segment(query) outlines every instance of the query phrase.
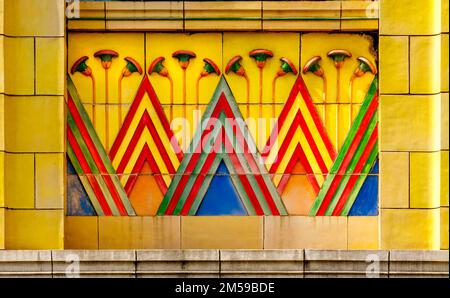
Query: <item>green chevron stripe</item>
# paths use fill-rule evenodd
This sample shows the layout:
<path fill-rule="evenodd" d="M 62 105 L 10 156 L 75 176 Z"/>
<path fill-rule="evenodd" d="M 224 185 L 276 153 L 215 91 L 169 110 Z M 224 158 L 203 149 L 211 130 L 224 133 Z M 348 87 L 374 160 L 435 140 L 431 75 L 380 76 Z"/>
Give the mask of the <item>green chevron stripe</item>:
<path fill-rule="evenodd" d="M 68 112 L 67 119 L 68 125 L 69 125 L 77 142 L 78 143 L 89 166 L 94 176 L 98 182 L 111 210 L 113 215 L 120 215 L 120 214 L 114 201 L 98 169 L 78 129 L 71 114 Z"/>
<path fill-rule="evenodd" d="M 106 169 L 109 174 L 114 174 L 116 173 L 108 156 L 97 134 L 87 113 L 81 101 L 77 91 L 69 75 L 68 77 L 67 88 L 81 117 L 86 128 L 93 142 L 100 157 L 101 158 Z"/>
<path fill-rule="evenodd" d="M 349 197 L 342 210 L 340 215 L 344 216 L 348 216 L 349 211 L 350 212 L 351 208 L 353 205 L 362 186 L 376 161 L 376 159 L 378 155 L 378 142 L 376 142 L 374 146 L 362 171 L 363 175 L 360 175 L 357 180 Z"/>
<path fill-rule="evenodd" d="M 315 216 L 323 201 L 323 200 L 327 193 L 335 176 L 339 169 L 357 132 L 366 113 L 372 101 L 377 90 L 377 77 L 375 77 L 371 85 L 358 114 L 350 129 L 349 133 L 346 138 L 343 145 L 336 158 L 329 173 L 322 186 L 317 197 L 312 206 L 309 213 L 310 216 Z"/>
<path fill-rule="evenodd" d="M 267 202 L 264 196 L 260 187 L 255 178 L 248 161 L 246 158 L 244 153 L 238 153 L 240 152 L 244 152 L 239 143 L 235 134 L 234 134 L 230 125 L 226 125 L 225 128 L 226 133 L 229 139 L 235 146 L 236 155 L 244 171 L 245 175 L 251 186 L 260 205 L 263 210 L 265 215 L 269 215 L 272 214 Z"/>
<path fill-rule="evenodd" d="M 367 144 L 377 123 L 377 113 L 375 113 L 372 118 L 367 129 L 364 134 L 362 139 L 357 148 L 344 175 L 345 175 L 340 182 L 340 183 L 328 206 L 324 215 L 327 216 L 331 216 L 333 212 L 335 207 L 339 200 L 355 168 L 367 146 Z M 338 175 L 333 174 L 333 179 Z"/>
<path fill-rule="evenodd" d="M 202 148 L 202 152 L 194 168 L 193 172 L 189 174 L 190 176 L 188 182 L 187 182 L 175 208 L 173 214 L 177 215 L 180 213 L 193 186 L 197 178 L 200 174 L 202 168 L 212 148 L 217 137 L 221 130 L 221 125 L 216 125 L 213 130 L 209 135 L 208 143 L 206 143 L 204 148 Z M 172 198 L 174 192 L 178 186 L 174 187 L 173 191 L 170 195 L 170 198 Z M 200 187 L 203 188 L 204 184 Z M 184 172 L 183 175 L 187 175 Z"/>

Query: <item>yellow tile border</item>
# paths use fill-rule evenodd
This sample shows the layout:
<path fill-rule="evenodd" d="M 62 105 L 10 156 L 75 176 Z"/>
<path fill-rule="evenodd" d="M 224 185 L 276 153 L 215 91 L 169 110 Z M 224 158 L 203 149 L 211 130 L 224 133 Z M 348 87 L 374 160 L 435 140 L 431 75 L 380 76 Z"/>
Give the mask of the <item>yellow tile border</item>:
<path fill-rule="evenodd" d="M 354 1 L 254 1 L 250 2 L 238 1 L 193 2 L 189 1 L 151 2 L 122 2 L 116 1 L 94 4 L 90 2 L 82 2 L 79 19 L 68 19 L 68 31 L 107 31 L 111 30 L 118 31 L 122 30 L 127 31 L 134 30 L 181 31 L 185 32 L 196 31 L 215 31 L 219 30 L 246 31 L 281 31 L 304 31 L 319 27 L 321 31 L 365 31 L 378 29 L 379 8 L 378 1 Z M 283 26 L 286 22 L 290 22 L 289 26 Z"/>

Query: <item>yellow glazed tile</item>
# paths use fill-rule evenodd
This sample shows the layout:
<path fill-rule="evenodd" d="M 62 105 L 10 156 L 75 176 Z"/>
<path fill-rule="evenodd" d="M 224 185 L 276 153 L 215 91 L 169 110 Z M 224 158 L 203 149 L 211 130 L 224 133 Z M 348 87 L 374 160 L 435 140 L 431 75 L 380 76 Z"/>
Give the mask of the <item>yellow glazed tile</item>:
<path fill-rule="evenodd" d="M 408 208 L 409 204 L 409 152 L 381 152 L 380 155 L 380 179 L 380 208 Z"/>
<path fill-rule="evenodd" d="M 155 216 L 153 217 L 142 217 L 143 229 L 144 232 L 143 237 L 143 249 L 181 249 L 181 239 L 180 235 L 181 231 L 181 218 L 178 216 Z"/>
<path fill-rule="evenodd" d="M 441 70 L 441 42 L 440 35 L 436 36 L 414 36 L 410 37 L 410 93 L 416 93 L 420 94 L 427 93 L 435 93 L 440 92 Z"/>
<path fill-rule="evenodd" d="M 119 101 L 119 78 L 126 64 L 124 57 L 131 57 L 139 63 L 143 71 L 145 71 L 144 45 L 144 33 L 71 33 L 68 37 L 68 70 L 72 67 L 73 63 L 83 56 L 88 56 L 89 58 L 86 63 L 92 70 L 93 75 L 95 79 L 95 89 L 96 103 L 104 104 L 106 100 L 106 95 L 108 95 L 108 102 L 116 105 Z M 75 85 L 83 103 L 93 103 L 93 85 L 91 79 L 79 73 L 74 73 L 71 77 Z M 131 76 L 123 78 L 122 83 L 122 104 L 131 103 L 135 96 L 143 76 L 133 72 Z M 120 55 L 116 58 L 113 58 L 111 66 L 108 71 L 108 86 L 105 85 L 106 75 L 99 58 L 94 57 L 94 53 L 103 49 L 114 50 Z M 103 108 L 99 107 L 100 111 Z"/>
<path fill-rule="evenodd" d="M 68 20 L 67 25 L 67 29 L 70 30 L 86 30 L 99 31 L 103 31 L 106 29 L 106 25 L 104 20 L 97 21 L 95 20 L 89 21 L 83 20 L 79 20 L 73 19 L 75 20 Z"/>
<path fill-rule="evenodd" d="M 449 1 L 443 0 L 441 0 L 441 31 L 444 32 L 448 33 L 449 31 Z"/>
<path fill-rule="evenodd" d="M 393 35 L 423 35 L 440 33 L 441 21 L 440 15 L 441 13 L 441 5 L 440 1 L 421 1 L 399 0 L 395 1 L 387 0 L 380 0 L 380 34 Z"/>
<path fill-rule="evenodd" d="M 224 68 L 231 58 L 237 55 L 242 56 L 241 64 L 245 69 L 249 79 L 250 90 L 249 95 L 249 102 L 256 104 L 260 102 L 260 84 L 262 87 L 262 103 L 273 103 L 272 90 L 273 92 L 272 83 L 274 78 L 280 67 L 280 57 L 287 57 L 299 70 L 299 59 L 300 35 L 296 33 L 224 33 L 223 56 L 224 60 Z M 231 72 L 225 76 L 238 103 L 247 103 L 247 96 L 246 79 Z M 280 77 L 276 80 L 276 87 L 275 102 L 284 103 L 287 99 L 295 81 L 295 76 L 289 73 L 287 75 Z M 262 86 L 260 83 L 260 72 L 254 59 L 249 56 L 249 52 L 255 49 L 266 49 L 272 51 L 273 57 L 267 60 L 263 70 L 263 77 Z"/>
<path fill-rule="evenodd" d="M 440 164 L 440 205 L 443 206 L 449 206 L 449 151 L 441 151 L 440 154 L 440 159 L 441 157 Z"/>
<path fill-rule="evenodd" d="M 2 94 L 0 94 L 0 151 L 4 150 L 5 148 L 5 125 L 4 121 L 5 117 L 4 100 L 4 95 Z"/>
<path fill-rule="evenodd" d="M 441 93 L 441 149 L 445 149 L 448 150 L 449 148 L 449 93 Z"/>
<path fill-rule="evenodd" d="M 446 34 L 442 34 L 441 37 L 441 91 L 445 91 L 448 92 L 449 90 L 449 39 L 449 35 L 448 33 Z"/>
<path fill-rule="evenodd" d="M 99 217 L 99 249 L 143 249 L 143 239 L 144 235 L 142 217 Z"/>
<path fill-rule="evenodd" d="M 66 79 L 64 67 L 65 55 L 65 42 L 64 38 L 36 38 L 36 93 L 41 94 L 64 95 L 65 78 Z"/>
<path fill-rule="evenodd" d="M 5 249 L 5 208 L 0 208 L 0 250 L 3 249 Z"/>
<path fill-rule="evenodd" d="M 349 216 L 348 219 L 348 250 L 374 250 L 378 249 L 378 241 L 379 235 L 378 231 L 379 223 L 378 225 L 379 217 L 373 216 L 368 217 L 360 216 Z"/>
<path fill-rule="evenodd" d="M 5 207 L 5 166 L 4 168 L 5 162 L 5 153 L 2 151 L 0 151 L 0 207 Z"/>
<path fill-rule="evenodd" d="M 380 36 L 379 39 L 380 70 L 379 79 L 380 89 L 380 93 L 408 93 L 409 87 L 409 61 L 408 57 L 409 53 L 409 45 L 408 36 Z"/>
<path fill-rule="evenodd" d="M 0 0 L 0 34 L 4 35 L 4 0 Z"/>
<path fill-rule="evenodd" d="M 441 223 L 440 228 L 440 233 L 441 231 L 440 238 L 441 244 L 440 249 L 444 250 L 448 250 L 449 248 L 449 209 L 448 207 L 446 208 L 440 208 Z"/>
<path fill-rule="evenodd" d="M 426 153 L 416 153 L 412 152 L 410 155 L 410 208 L 435 208 L 440 206 L 440 174 L 441 166 L 440 168 L 441 157 L 440 152 Z"/>
<path fill-rule="evenodd" d="M 381 151 L 414 151 L 420 150 L 424 151 L 433 150 L 439 150 L 440 144 L 440 104 L 441 98 L 439 94 L 437 95 L 380 95 L 380 129 L 381 135 L 380 137 Z"/>
<path fill-rule="evenodd" d="M 347 250 L 347 217 L 328 217 L 322 216 L 318 217 L 300 216 L 270 216 L 265 218 L 264 245 L 264 249 L 297 249 L 301 248 L 310 249 L 338 249 Z"/>
<path fill-rule="evenodd" d="M 34 94 L 34 42 L 33 38 L 18 38 L 4 37 L 4 65 L 5 81 L 5 91 L 7 94 L 22 95 L 29 95 Z"/>
<path fill-rule="evenodd" d="M 433 250 L 440 249 L 440 209 L 434 209 L 420 210 L 418 209 L 380 209 L 381 221 L 381 245 L 380 249 L 414 249 Z"/>
<path fill-rule="evenodd" d="M 181 219 L 181 249 L 263 249 L 263 217 L 251 216 L 183 216 Z"/>
<path fill-rule="evenodd" d="M 64 249 L 64 210 L 7 210 L 6 215 L 6 249 L 16 250 L 17 249 L 31 250 L 42 249 Z"/>
<path fill-rule="evenodd" d="M 6 150 L 16 152 L 63 152 L 64 148 L 64 98 L 59 96 L 36 96 L 34 97 L 5 97 L 5 123 L 9 123 L 5 128 L 6 137 L 5 140 Z"/>
<path fill-rule="evenodd" d="M 188 50 L 195 53 L 196 57 L 190 60 L 188 68 L 186 70 L 186 102 L 190 104 L 197 104 L 197 80 L 204 67 L 204 58 L 210 58 L 223 72 L 222 55 L 222 34 L 218 33 L 194 34 L 176 34 L 148 33 L 146 45 L 147 47 L 147 69 L 154 59 L 161 56 L 165 57 L 164 64 L 173 80 L 173 101 L 177 104 L 183 103 L 183 72 L 177 59 L 172 57 L 172 53 L 179 50 Z M 220 79 L 216 74 L 212 74 L 201 79 L 199 83 L 199 95 L 198 102 L 204 104 L 209 102 Z M 170 104 L 170 87 L 168 79 L 153 72 L 150 76 L 150 80 L 161 103 L 166 104 Z"/>
<path fill-rule="evenodd" d="M 36 209 L 64 208 L 64 154 L 36 154 L 35 158 L 36 158 L 35 164 L 36 168 Z"/>
<path fill-rule="evenodd" d="M 5 51 L 4 46 L 5 44 L 3 35 L 0 35 L 0 69 L 3 71 L 0 71 L 0 93 L 4 93 L 5 91 L 5 72 L 4 74 L 5 66 L 4 59 L 5 55 Z"/>
<path fill-rule="evenodd" d="M 34 154 L 15 154 L 5 153 L 5 202 L 7 207 L 12 208 L 34 208 L 35 204 L 34 197 L 35 182 L 34 181 L 34 174 L 35 170 L 34 165 Z"/>
<path fill-rule="evenodd" d="M 64 219 L 64 249 L 98 249 L 98 217 L 92 216 L 66 216 Z"/>
<path fill-rule="evenodd" d="M 344 31 L 353 31 L 357 32 L 363 30 L 369 31 L 376 30 L 378 29 L 379 25 L 379 21 L 377 20 L 342 20 L 341 23 L 341 30 Z"/>
<path fill-rule="evenodd" d="M 42 1 L 36 0 L 15 0 L 13 1 L 5 1 L 5 34 L 12 36 L 64 36 L 64 32 L 65 2 L 58 0 L 46 0 Z"/>
<path fill-rule="evenodd" d="M 340 103 L 350 103 L 350 89 L 349 84 L 352 74 L 359 65 L 357 57 L 363 56 L 376 65 L 376 54 L 373 48 L 372 38 L 367 35 L 337 34 L 325 33 L 318 34 L 314 33 L 309 34 L 302 34 L 301 47 L 301 69 L 305 65 L 307 61 L 313 57 L 318 55 L 322 57 L 320 64 L 324 71 L 327 81 L 327 103 L 333 103 L 337 101 L 337 71 L 333 61 L 327 54 L 330 50 L 337 49 L 345 49 L 353 55 L 350 59 L 346 59 L 343 67 L 341 70 L 341 84 Z M 311 96 L 316 102 L 323 101 L 323 82 L 320 78 L 311 73 L 306 73 L 303 77 Z M 355 80 L 353 84 L 354 94 L 353 92 L 354 103 L 361 103 L 365 96 L 374 77 L 371 73 L 366 73 L 365 75 Z"/>

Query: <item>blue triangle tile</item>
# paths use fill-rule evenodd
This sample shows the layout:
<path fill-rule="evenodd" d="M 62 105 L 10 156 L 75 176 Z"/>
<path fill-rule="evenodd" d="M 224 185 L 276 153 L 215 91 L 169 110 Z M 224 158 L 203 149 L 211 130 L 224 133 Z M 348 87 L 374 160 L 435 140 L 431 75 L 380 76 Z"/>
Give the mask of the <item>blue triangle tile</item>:
<path fill-rule="evenodd" d="M 352 207 L 348 215 L 351 216 L 374 216 L 378 215 L 378 176 L 367 176 L 367 177 L 362 186 Z"/>
<path fill-rule="evenodd" d="M 246 210 L 233 184 L 228 170 L 224 162 L 222 161 L 219 166 L 200 205 L 196 215 L 237 215 L 247 215 Z"/>
<path fill-rule="evenodd" d="M 67 216 L 96 216 L 96 213 L 84 188 L 79 177 L 75 172 L 74 168 L 68 157 L 67 160 L 67 166 L 68 170 L 67 183 Z"/>

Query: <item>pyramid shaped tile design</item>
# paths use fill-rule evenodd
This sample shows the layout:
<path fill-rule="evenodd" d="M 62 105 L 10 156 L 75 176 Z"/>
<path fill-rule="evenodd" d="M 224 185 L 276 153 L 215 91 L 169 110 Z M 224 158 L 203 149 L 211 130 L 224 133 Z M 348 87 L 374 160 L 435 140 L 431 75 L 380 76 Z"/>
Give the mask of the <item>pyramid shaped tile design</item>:
<path fill-rule="evenodd" d="M 197 131 L 178 169 L 158 211 L 158 215 L 195 215 L 221 162 L 224 161 L 231 178 L 239 196 L 249 215 L 287 215 L 284 205 L 264 166 L 263 161 L 256 148 L 255 144 L 245 123 L 225 78 L 222 76 L 213 96 L 202 118 L 202 124 Z"/>
<path fill-rule="evenodd" d="M 377 113 L 378 103 L 377 80 L 376 76 L 372 83 L 356 118 L 353 123 L 341 149 L 310 211 L 310 215 L 347 215 L 356 199 L 360 190 L 377 159 L 378 153 L 378 118 Z"/>
<path fill-rule="evenodd" d="M 108 157 L 93 126 L 91 121 L 80 100 L 78 94 L 70 76 L 68 76 L 67 83 L 68 92 L 67 135 L 68 142 L 67 147 L 67 154 L 95 210 L 98 215 L 111 215 L 115 216 L 120 215 L 136 215 Z"/>
<path fill-rule="evenodd" d="M 163 194 L 165 194 L 172 179 L 171 175 L 175 174 L 183 155 L 178 143 L 174 136 L 167 118 L 147 75 L 145 75 L 140 85 L 136 96 L 127 114 L 123 124 L 111 148 L 109 155 L 116 170 L 121 176 L 121 181 L 127 194 L 130 194 L 141 172 L 145 162 L 148 162 L 158 184 Z"/>
<path fill-rule="evenodd" d="M 309 180 L 315 192 L 318 193 L 324 181 L 324 179 L 332 165 L 336 155 L 332 145 L 313 103 L 311 97 L 300 74 L 296 80 L 282 111 L 278 119 L 278 124 L 273 130 L 267 143 L 262 155 L 264 157 L 266 166 L 270 173 L 274 174 L 273 181 L 281 194 L 289 179 L 295 165 L 299 160 L 305 170 Z"/>

